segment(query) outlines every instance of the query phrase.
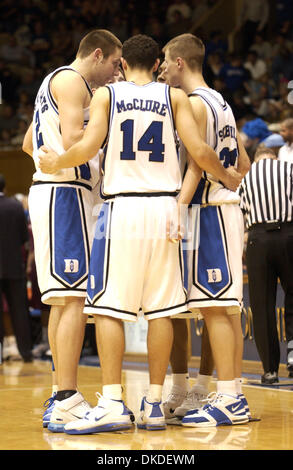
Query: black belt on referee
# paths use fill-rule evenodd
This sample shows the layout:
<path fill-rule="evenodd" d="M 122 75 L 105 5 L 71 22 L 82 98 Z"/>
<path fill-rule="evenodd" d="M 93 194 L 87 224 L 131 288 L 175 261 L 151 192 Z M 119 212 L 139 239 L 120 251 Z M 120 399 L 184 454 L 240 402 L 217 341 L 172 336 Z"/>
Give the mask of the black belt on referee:
<path fill-rule="evenodd" d="M 253 230 L 257 230 L 259 229 L 267 231 L 267 232 L 281 230 L 282 227 L 291 226 L 293 226 L 293 221 L 287 222 L 271 221 L 273 222 L 258 223 L 254 224 L 248 229 L 249 231 Z"/>

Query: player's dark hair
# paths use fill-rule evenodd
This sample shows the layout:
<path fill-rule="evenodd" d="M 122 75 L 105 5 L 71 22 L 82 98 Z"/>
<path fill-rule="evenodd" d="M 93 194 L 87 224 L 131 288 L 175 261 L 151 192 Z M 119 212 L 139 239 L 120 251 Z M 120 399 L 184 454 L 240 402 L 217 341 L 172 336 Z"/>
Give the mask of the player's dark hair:
<path fill-rule="evenodd" d="M 160 49 L 158 44 L 155 40 L 148 36 L 142 34 L 138 34 L 130 38 L 123 43 L 122 52 L 122 56 L 126 61 L 128 65 L 132 68 L 137 68 L 150 70 L 154 65 L 156 61 L 160 54 Z"/>
<path fill-rule="evenodd" d="M 95 49 L 100 48 L 102 51 L 105 59 L 113 53 L 114 53 L 116 48 L 122 48 L 122 43 L 114 34 L 107 30 L 100 29 L 92 31 L 85 36 L 81 41 L 77 53 L 77 57 L 82 59 L 89 56 Z"/>

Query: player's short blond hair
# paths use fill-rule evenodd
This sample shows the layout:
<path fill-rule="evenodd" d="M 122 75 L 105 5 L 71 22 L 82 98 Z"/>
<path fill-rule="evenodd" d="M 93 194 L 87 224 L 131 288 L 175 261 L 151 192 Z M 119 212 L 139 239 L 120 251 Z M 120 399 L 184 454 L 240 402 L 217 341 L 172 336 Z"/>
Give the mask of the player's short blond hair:
<path fill-rule="evenodd" d="M 164 54 L 168 50 L 170 56 L 173 61 L 178 57 L 181 57 L 186 63 L 189 68 L 194 71 L 197 70 L 201 72 L 205 55 L 205 47 L 201 39 L 190 33 L 186 33 L 175 37 L 168 42 L 163 49 Z"/>

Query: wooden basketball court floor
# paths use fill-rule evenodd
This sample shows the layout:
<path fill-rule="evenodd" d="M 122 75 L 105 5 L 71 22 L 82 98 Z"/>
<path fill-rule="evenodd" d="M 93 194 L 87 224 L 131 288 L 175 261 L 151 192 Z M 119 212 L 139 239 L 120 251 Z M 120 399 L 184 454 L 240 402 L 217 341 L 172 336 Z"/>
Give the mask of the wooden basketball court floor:
<path fill-rule="evenodd" d="M 293 381 L 287 380 L 287 387 L 264 387 L 247 379 L 243 387 L 253 416 L 262 418 L 261 420 L 238 426 L 198 429 L 178 426 L 168 426 L 166 431 L 149 432 L 135 428 L 130 431 L 79 436 L 70 436 L 63 433 L 52 433 L 42 427 L 43 402 L 51 395 L 51 362 L 36 360 L 32 363 L 14 362 L 4 362 L 0 367 L 0 450 L 82 450 L 109 451 L 114 450 L 127 451 L 136 450 L 165 451 L 186 450 L 190 451 L 233 450 L 293 450 Z M 124 397 L 128 406 L 138 415 L 140 402 L 148 386 L 148 374 L 146 369 L 142 370 L 124 369 L 123 374 Z M 94 407 L 97 402 L 95 392 L 101 392 L 101 372 L 99 367 L 80 365 L 79 370 L 79 389 Z M 167 396 L 171 382 L 171 376 L 167 374 L 164 386 L 164 398 Z M 215 389 L 215 382 L 212 382 L 211 392 Z"/>

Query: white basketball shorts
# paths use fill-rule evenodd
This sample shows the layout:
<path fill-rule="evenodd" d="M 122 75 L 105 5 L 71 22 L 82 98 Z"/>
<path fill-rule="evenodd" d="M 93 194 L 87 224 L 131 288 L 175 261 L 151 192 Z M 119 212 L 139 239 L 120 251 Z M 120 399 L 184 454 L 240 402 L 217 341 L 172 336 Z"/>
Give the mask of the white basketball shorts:
<path fill-rule="evenodd" d="M 200 317 L 202 309 L 206 307 L 226 307 L 228 315 L 241 312 L 243 297 L 243 268 L 242 261 L 244 237 L 244 230 L 243 217 L 238 204 L 221 204 L 223 205 L 200 207 L 199 221 L 197 217 L 194 230 L 196 234 L 192 250 L 188 251 L 189 282 L 188 289 L 188 308 L 192 313 L 191 317 Z"/>
<path fill-rule="evenodd" d="M 49 305 L 64 305 L 65 301 L 64 297 L 86 297 L 86 291 L 89 268 L 89 262 L 94 226 L 96 219 L 93 214 L 93 196 L 90 186 L 80 183 L 47 183 L 39 182 L 33 184 L 29 193 L 29 211 L 33 234 L 36 267 L 42 302 Z"/>
<path fill-rule="evenodd" d="M 148 320 L 172 315 L 186 310 L 187 280 L 184 286 L 184 262 L 180 243 L 171 243 L 166 237 L 166 219 L 168 215 L 177 212 L 177 205 L 175 197 L 117 197 L 113 200 L 104 203 L 100 211 L 95 231 L 91 256 L 87 298 L 84 312 L 91 315 L 96 314 L 105 315 L 128 321 L 135 321 L 141 313 Z"/>

